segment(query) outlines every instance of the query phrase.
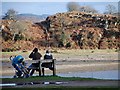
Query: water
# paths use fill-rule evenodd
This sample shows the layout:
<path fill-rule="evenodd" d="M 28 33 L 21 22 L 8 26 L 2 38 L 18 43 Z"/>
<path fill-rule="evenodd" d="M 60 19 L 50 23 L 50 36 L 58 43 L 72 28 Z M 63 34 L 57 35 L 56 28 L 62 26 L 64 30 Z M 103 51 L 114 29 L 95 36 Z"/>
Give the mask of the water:
<path fill-rule="evenodd" d="M 15 83 L 11 83 L 9 84 L 0 84 L 0 88 L 2 86 L 16 86 L 16 84 Z"/>
<path fill-rule="evenodd" d="M 10 86 L 13 87 L 11 86 L 24 85 L 29 85 L 42 84 L 46 85 L 53 84 L 59 85 L 62 84 L 67 84 L 69 82 L 47 82 L 37 83 L 32 82 L 28 83 L 18 83 L 20 84 L 13 83 L 1 84 L 0 83 L 0 87 L 7 87 L 5 86 L 10 87 Z"/>
<path fill-rule="evenodd" d="M 119 73 L 120 75 L 120 70 L 111 70 L 107 71 L 102 71 L 88 72 L 73 72 L 65 73 L 61 73 L 57 74 L 58 76 L 65 77 L 76 77 L 89 78 L 93 78 L 102 79 L 115 80 L 120 80 Z M 0 78 L 13 78 L 13 76 L 0 76 Z"/>
<path fill-rule="evenodd" d="M 112 70 L 108 71 L 102 71 L 88 72 L 74 72 L 64 73 L 58 74 L 58 76 L 65 77 L 77 77 L 90 78 L 104 79 L 113 80 L 120 80 L 119 73 L 120 75 L 120 70 Z"/>

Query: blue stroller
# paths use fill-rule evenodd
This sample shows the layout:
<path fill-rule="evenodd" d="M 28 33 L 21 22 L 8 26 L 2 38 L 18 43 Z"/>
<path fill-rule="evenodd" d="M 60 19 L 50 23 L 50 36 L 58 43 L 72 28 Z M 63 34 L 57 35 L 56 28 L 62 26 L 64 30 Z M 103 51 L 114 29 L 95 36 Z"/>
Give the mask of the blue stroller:
<path fill-rule="evenodd" d="M 20 55 L 14 57 L 10 56 L 10 59 L 12 63 L 12 65 L 15 69 L 15 76 L 14 74 L 13 78 L 28 78 L 29 76 L 29 71 L 27 69 L 25 64 L 23 60 L 25 59 Z"/>

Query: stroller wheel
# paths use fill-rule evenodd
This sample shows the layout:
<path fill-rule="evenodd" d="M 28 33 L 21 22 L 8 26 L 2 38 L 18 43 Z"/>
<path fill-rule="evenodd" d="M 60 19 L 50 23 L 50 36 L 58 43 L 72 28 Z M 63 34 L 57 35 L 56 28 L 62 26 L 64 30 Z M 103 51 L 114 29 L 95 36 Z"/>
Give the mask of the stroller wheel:
<path fill-rule="evenodd" d="M 20 71 L 16 72 L 16 75 L 19 77 L 23 76 L 22 75 L 22 73 L 23 72 Z"/>
<path fill-rule="evenodd" d="M 13 78 L 17 78 L 16 74 L 15 76 L 14 74 Z"/>
<path fill-rule="evenodd" d="M 26 73 L 25 78 L 28 78 L 30 76 L 27 74 Z"/>

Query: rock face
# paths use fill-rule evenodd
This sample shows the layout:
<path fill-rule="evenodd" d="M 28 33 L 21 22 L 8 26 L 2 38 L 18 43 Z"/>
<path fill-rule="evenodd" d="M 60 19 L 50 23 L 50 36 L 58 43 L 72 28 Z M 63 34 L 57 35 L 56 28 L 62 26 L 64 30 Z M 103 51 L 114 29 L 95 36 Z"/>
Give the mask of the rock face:
<path fill-rule="evenodd" d="M 64 13 L 58 13 L 54 15 L 47 17 L 45 21 L 39 22 L 33 24 L 29 22 L 25 23 L 29 28 L 24 31 L 23 34 L 25 37 L 25 39 L 16 41 L 17 42 L 12 41 L 12 37 L 10 42 L 10 40 L 7 41 L 3 40 L 2 41 L 2 48 L 4 49 L 9 47 L 10 48 L 16 48 L 16 47 L 20 49 L 32 49 L 35 47 L 41 48 L 42 47 L 60 47 L 71 48 L 90 49 L 118 49 L 120 46 L 119 42 L 120 40 L 120 34 L 119 30 L 120 22 L 119 18 L 117 16 L 107 15 L 103 15 L 91 14 L 80 12 L 68 12 Z M 9 39 L 13 33 L 11 33 L 9 26 L 9 22 L 7 21 L 3 21 L 4 23 L 3 22 L 4 27 L 2 26 L 1 30 L 4 31 L 4 34 L 7 34 Z"/>
<path fill-rule="evenodd" d="M 50 41 L 54 40 L 54 42 L 57 42 L 57 47 L 69 47 L 71 46 L 73 48 L 90 49 L 97 49 L 95 48 L 102 49 L 107 49 L 107 48 L 111 49 L 115 48 L 115 49 L 119 48 L 120 45 L 119 44 L 120 33 L 118 28 L 120 24 L 120 20 L 117 19 L 119 18 L 114 16 L 108 15 L 104 15 L 90 14 L 79 12 L 68 12 L 66 13 L 58 13 L 52 16 L 47 17 L 46 21 L 41 22 L 42 26 L 44 26 L 49 44 L 51 45 Z"/>

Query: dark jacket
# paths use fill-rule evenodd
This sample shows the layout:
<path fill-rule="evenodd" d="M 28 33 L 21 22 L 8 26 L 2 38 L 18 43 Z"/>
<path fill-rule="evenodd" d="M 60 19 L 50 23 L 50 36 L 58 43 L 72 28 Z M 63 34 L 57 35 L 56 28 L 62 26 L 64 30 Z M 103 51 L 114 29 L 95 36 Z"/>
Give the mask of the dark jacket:
<path fill-rule="evenodd" d="M 29 56 L 29 58 L 32 58 L 32 60 L 37 60 L 41 59 L 42 55 L 38 52 L 32 52 Z"/>
<path fill-rule="evenodd" d="M 48 53 L 47 52 L 44 56 L 44 59 L 53 59 L 53 58 L 52 54 Z"/>
<path fill-rule="evenodd" d="M 45 67 L 50 68 L 48 69 L 53 70 L 52 63 L 50 62 L 45 62 L 47 63 L 42 63 L 42 66 Z M 45 61 L 47 59 L 53 59 L 53 58 L 52 54 L 48 53 L 47 52 L 44 56 Z"/>

